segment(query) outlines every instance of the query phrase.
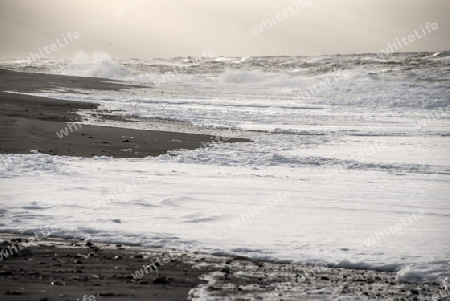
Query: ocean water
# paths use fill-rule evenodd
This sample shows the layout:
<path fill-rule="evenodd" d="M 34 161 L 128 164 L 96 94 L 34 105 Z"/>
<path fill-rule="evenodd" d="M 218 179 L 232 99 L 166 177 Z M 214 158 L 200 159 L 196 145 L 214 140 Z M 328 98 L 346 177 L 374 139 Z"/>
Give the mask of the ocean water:
<path fill-rule="evenodd" d="M 32 94 L 76 101 L 94 101 L 113 114 L 129 118 L 148 117 L 141 122 L 103 121 L 83 112 L 84 124 L 106 125 L 142 129 L 176 130 L 218 134 L 226 137 L 248 137 L 254 142 L 228 144 L 214 143 L 204 148 L 144 159 L 82 158 L 51 156 L 35 152 L 28 155 L 3 155 L 0 159 L 0 231 L 29 233 L 53 224 L 60 230 L 51 235 L 66 237 L 88 237 L 93 240 L 170 247 L 192 244 L 194 249 L 215 254 L 229 254 L 296 262 L 325 262 L 333 266 L 398 271 L 398 280 L 406 282 L 439 281 L 450 275 L 450 155 L 450 53 L 396 54 L 384 60 L 372 54 L 340 56 L 303 57 L 262 57 L 230 58 L 222 57 L 112 60 L 107 54 L 79 54 L 75 60 L 42 60 L 24 68 L 16 58 L 0 62 L 0 67 L 31 72 L 101 77 L 142 85 L 143 89 L 128 89 L 116 92 L 94 91 L 65 92 L 62 88 Z"/>

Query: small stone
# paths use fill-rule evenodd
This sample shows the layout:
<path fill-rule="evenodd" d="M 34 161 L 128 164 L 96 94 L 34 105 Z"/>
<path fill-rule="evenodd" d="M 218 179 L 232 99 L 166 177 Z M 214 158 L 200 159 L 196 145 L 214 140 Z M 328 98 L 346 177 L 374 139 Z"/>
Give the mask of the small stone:
<path fill-rule="evenodd" d="M 27 248 L 28 249 L 24 249 L 17 253 L 18 256 L 28 257 L 33 256 L 33 254 L 31 250 Z"/>
<path fill-rule="evenodd" d="M 0 276 L 11 276 L 14 274 L 10 271 L 0 271 Z"/>
<path fill-rule="evenodd" d="M 232 259 L 235 260 L 242 260 L 240 261 L 245 260 L 250 260 L 250 258 L 246 256 L 236 256 Z"/>
<path fill-rule="evenodd" d="M 116 296 L 115 295 L 115 294 L 111 292 L 103 292 L 99 293 L 99 296 L 110 297 Z"/>
<path fill-rule="evenodd" d="M 170 282 L 168 278 L 166 277 L 159 277 L 157 278 L 153 281 L 155 285 L 156 284 L 169 284 Z"/>

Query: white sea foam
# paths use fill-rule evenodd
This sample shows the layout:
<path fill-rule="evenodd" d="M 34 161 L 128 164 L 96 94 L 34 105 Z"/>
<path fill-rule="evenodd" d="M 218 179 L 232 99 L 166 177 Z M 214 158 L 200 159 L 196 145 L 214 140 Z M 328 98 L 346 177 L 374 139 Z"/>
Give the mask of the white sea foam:
<path fill-rule="evenodd" d="M 102 53 L 94 53 L 91 55 L 87 53 L 83 52 L 79 52 L 76 57 L 59 72 L 60 74 L 65 75 L 75 76 L 90 77 L 98 77 L 116 79 L 123 79 L 131 74 L 125 67 L 118 63 L 112 60 L 108 54 Z"/>

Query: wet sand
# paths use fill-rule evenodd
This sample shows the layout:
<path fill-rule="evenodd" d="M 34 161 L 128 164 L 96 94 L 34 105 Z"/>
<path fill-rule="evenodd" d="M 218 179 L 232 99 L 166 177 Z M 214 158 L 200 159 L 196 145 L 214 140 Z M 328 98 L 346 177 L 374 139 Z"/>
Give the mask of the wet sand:
<path fill-rule="evenodd" d="M 74 122 L 82 121 L 80 115 L 76 114 L 76 110 L 90 110 L 99 108 L 97 103 L 75 102 L 38 97 L 14 93 L 5 93 L 11 91 L 25 93 L 30 93 L 53 88 L 63 88 L 70 92 L 79 89 L 90 89 L 112 91 L 129 88 L 137 88 L 141 86 L 130 86 L 120 83 L 114 83 L 105 79 L 93 78 L 84 78 L 54 75 L 26 73 L 21 73 L 0 69 L 0 154 L 30 154 L 31 150 L 36 150 L 45 154 L 75 156 L 83 157 L 104 156 L 121 158 L 157 156 L 173 150 L 186 149 L 195 149 L 210 141 L 247 142 L 251 140 L 238 138 L 222 139 L 215 136 L 175 132 L 144 130 L 137 130 L 103 126 L 82 125 Z"/>
<path fill-rule="evenodd" d="M 74 239 L 66 239 L 43 237 L 37 242 L 17 253 L 10 247 L 13 243 L 19 251 L 18 244 L 22 244 L 32 237 L 28 235 L 0 234 L 0 249 L 9 256 L 0 261 L 0 300 L 82 300 L 84 296 L 93 296 L 98 300 L 272 300 L 431 300 L 432 296 L 441 292 L 438 284 L 400 284 L 396 282 L 396 273 L 376 271 L 335 268 L 322 265 L 312 266 L 251 260 L 243 257 L 216 256 L 192 252 L 188 248 L 180 250 L 172 250 L 100 243 Z M 138 278 L 132 275 L 137 271 L 142 270 L 145 265 L 148 271 Z"/>

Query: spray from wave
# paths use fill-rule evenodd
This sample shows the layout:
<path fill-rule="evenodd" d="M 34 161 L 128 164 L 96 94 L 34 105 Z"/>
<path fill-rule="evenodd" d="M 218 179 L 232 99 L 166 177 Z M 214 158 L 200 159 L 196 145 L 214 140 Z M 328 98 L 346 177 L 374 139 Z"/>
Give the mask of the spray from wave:
<path fill-rule="evenodd" d="M 111 58 L 109 54 L 99 52 L 95 52 L 91 54 L 84 52 L 79 52 L 72 61 L 67 64 L 62 70 L 59 74 L 65 75 L 87 77 L 97 77 L 115 79 L 123 79 L 131 75 L 130 71 L 119 63 Z"/>

